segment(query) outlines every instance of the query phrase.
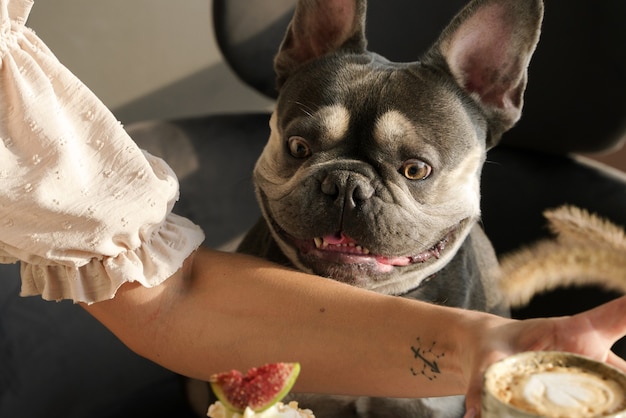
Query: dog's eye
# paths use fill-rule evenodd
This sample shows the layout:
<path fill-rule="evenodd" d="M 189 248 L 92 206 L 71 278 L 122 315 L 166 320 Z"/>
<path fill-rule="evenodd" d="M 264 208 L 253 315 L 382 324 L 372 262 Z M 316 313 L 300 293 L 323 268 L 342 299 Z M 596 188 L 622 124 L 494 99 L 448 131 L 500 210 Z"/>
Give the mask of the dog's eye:
<path fill-rule="evenodd" d="M 420 160 L 416 159 L 411 159 L 406 161 L 405 161 L 399 171 L 403 175 L 410 180 L 422 180 L 426 179 L 430 175 L 432 171 L 432 167 L 426 163 Z"/>
<path fill-rule="evenodd" d="M 305 139 L 301 137 L 297 136 L 291 136 L 288 141 L 288 146 L 290 154 L 295 158 L 299 158 L 300 159 L 309 157 L 311 154 L 311 150 L 309 145 Z"/>

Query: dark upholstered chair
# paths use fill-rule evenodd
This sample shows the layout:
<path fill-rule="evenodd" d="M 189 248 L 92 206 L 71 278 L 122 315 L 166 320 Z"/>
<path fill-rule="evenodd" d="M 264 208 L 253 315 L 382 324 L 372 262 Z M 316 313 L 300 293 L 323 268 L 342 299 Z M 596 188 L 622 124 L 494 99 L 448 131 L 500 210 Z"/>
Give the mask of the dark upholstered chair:
<path fill-rule="evenodd" d="M 542 39 L 532 63 L 523 119 L 489 155 L 483 178 L 483 224 L 500 255 L 546 235 L 541 210 L 566 203 L 578 205 L 626 227 L 626 177 L 601 166 L 594 166 L 573 157 L 573 153 L 599 151 L 616 145 L 626 130 L 626 3 L 622 0 L 551 0 L 547 2 Z M 189 417 L 178 376 L 134 355 L 82 309 L 70 303 L 45 302 L 37 298 L 19 298 L 18 266 L 0 266 L 0 416 L 26 418 Z M 259 216 L 250 181 L 253 164 L 268 137 L 268 113 L 251 114 L 209 115 L 192 119 L 138 123 L 127 128 L 141 146 L 166 159 L 181 177 L 181 198 L 175 210 L 201 224 L 207 235 L 207 246 L 221 246 L 250 227 Z M 272 60 L 290 16 L 294 0 L 213 0 L 217 40 L 229 65 L 242 80 L 267 96 L 274 97 Z M 370 0 L 368 30 L 371 49 L 395 60 L 417 60 L 464 1 L 458 0 Z M 561 291 L 534 300 L 528 308 L 514 313 L 519 317 L 580 311 L 616 295 L 595 289 Z"/>

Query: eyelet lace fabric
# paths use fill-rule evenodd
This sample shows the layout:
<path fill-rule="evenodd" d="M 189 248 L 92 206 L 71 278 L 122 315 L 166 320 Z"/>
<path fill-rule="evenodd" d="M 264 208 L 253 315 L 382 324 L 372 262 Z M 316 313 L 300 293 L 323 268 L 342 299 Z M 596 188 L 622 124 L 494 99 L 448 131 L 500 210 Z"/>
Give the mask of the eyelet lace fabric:
<path fill-rule="evenodd" d="M 112 298 L 123 283 L 136 281 L 147 287 L 157 286 L 178 270 L 184 261 L 205 238 L 200 228 L 188 220 L 171 213 L 178 196 L 178 180 L 165 162 L 139 149 L 112 114 L 88 88 L 60 63 L 43 42 L 25 25 L 33 0 L 0 0 L 0 263 L 21 262 L 22 295 L 39 295 L 48 300 L 72 299 L 76 302 L 91 303 Z"/>

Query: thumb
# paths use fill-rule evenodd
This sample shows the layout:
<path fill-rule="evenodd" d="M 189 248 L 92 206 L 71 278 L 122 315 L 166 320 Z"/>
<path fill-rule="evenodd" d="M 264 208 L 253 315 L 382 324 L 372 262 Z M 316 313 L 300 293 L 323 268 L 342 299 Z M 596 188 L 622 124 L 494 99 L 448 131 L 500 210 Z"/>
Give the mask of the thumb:
<path fill-rule="evenodd" d="M 481 401 L 483 381 L 483 372 L 476 372 L 470 381 L 468 389 L 465 396 L 465 402 L 466 412 L 463 418 L 475 418 L 479 417 L 481 408 Z"/>
<path fill-rule="evenodd" d="M 503 359 L 512 354 L 510 350 L 502 347 L 499 348 L 491 347 L 492 352 L 484 351 L 478 355 L 477 360 L 474 364 L 473 371 L 468 380 L 468 384 L 465 396 L 465 402 L 466 412 L 463 418 L 479 418 L 481 414 L 482 398 L 484 382 L 484 377 L 487 370 L 491 365 Z"/>
<path fill-rule="evenodd" d="M 463 418 L 478 418 L 477 412 L 476 409 L 468 409 Z"/>

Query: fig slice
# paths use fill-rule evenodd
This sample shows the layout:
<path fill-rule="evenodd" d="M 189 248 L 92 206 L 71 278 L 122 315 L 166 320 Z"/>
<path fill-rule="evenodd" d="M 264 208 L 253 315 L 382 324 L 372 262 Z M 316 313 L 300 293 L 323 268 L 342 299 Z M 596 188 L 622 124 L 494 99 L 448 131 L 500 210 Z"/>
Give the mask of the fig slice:
<path fill-rule="evenodd" d="M 300 363 L 272 363 L 259 367 L 250 368 L 245 375 L 237 370 L 212 375 L 209 382 L 215 395 L 226 408 L 236 412 L 242 412 L 248 407 L 256 412 L 261 412 L 269 408 L 284 398 L 292 388 L 300 372 Z"/>

